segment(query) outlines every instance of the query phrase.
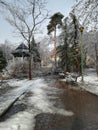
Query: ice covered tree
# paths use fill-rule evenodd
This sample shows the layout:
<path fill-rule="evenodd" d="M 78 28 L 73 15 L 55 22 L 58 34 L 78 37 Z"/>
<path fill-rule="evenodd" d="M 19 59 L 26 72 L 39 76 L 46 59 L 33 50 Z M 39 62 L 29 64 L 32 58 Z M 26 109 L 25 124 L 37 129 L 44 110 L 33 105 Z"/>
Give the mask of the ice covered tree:
<path fill-rule="evenodd" d="M 42 62 L 41 62 L 43 67 L 43 65 L 48 65 L 51 61 L 50 60 L 51 56 L 52 42 L 53 44 L 52 38 L 48 37 L 49 36 L 44 36 L 43 39 L 42 38 L 39 45 L 39 49 L 40 57 Z"/>
<path fill-rule="evenodd" d="M 79 42 L 79 23 L 76 17 L 73 13 L 70 13 L 70 17 L 65 18 L 64 23 L 63 21 L 63 26 L 61 36 L 63 40 L 63 45 L 62 45 L 58 47 L 58 51 L 60 55 L 61 59 L 61 65 L 64 69 L 65 68 L 66 71 L 70 71 L 75 69 L 76 72 L 76 68 L 79 73 L 80 71 L 80 57 Z"/>
<path fill-rule="evenodd" d="M 46 0 L 23 0 L 25 1 L 21 0 L 10 0 L 12 1 L 5 0 L 1 0 L 0 3 L 0 7 L 1 7 L 6 11 L 5 13 L 6 19 L 10 24 L 10 25 L 14 27 L 19 35 L 20 36 L 27 42 L 29 48 L 29 52 L 31 53 L 31 49 L 30 44 L 35 33 L 38 33 L 40 31 L 40 27 L 43 22 L 44 21 L 46 20 L 48 16 L 48 12 L 46 8 Z M 31 79 L 32 78 L 31 73 L 31 58 L 29 58 L 29 79 Z"/>
<path fill-rule="evenodd" d="M 67 70 L 68 72 L 69 70 L 69 60 L 70 60 L 68 56 L 68 45 L 69 47 L 68 42 L 68 18 L 66 18 L 63 23 L 62 30 L 62 34 L 61 32 L 60 38 L 64 40 L 61 41 L 63 41 L 63 45 L 58 46 L 57 48 L 57 52 L 59 55 L 61 60 L 60 65 L 62 68 Z"/>
<path fill-rule="evenodd" d="M 73 8 L 74 11 L 76 16 L 77 16 L 78 19 L 81 23 L 86 29 L 87 30 L 98 30 L 98 0 L 76 0 L 75 6 Z"/>
<path fill-rule="evenodd" d="M 33 56 L 33 60 L 36 64 L 36 62 L 40 62 L 41 61 L 40 57 L 39 48 L 38 48 L 40 43 L 36 43 L 34 37 L 33 37 L 30 45 L 31 47 L 31 53 Z"/>

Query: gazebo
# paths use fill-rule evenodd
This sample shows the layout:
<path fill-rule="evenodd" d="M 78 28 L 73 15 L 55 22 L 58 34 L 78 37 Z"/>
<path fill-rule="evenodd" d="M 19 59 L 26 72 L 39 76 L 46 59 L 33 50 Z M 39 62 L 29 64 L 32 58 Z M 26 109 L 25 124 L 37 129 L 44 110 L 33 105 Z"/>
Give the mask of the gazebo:
<path fill-rule="evenodd" d="M 29 57 L 30 55 L 28 47 L 23 43 L 21 43 L 12 53 L 14 57 L 24 57 L 22 58 L 26 57 Z"/>
<path fill-rule="evenodd" d="M 29 48 L 23 43 L 21 43 L 12 53 L 12 54 L 15 59 L 13 59 L 15 67 L 13 73 L 13 75 L 19 77 L 23 77 L 23 76 L 27 77 L 28 72 L 28 68 L 27 65 L 28 67 L 27 61 L 29 61 L 25 59 L 24 61 L 25 56 L 26 58 L 30 57 Z"/>

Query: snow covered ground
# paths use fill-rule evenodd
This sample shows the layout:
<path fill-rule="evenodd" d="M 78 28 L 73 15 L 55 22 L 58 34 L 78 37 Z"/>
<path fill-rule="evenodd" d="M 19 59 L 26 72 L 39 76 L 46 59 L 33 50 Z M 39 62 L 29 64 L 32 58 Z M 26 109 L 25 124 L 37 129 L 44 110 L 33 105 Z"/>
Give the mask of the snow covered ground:
<path fill-rule="evenodd" d="M 81 76 L 77 78 L 77 81 L 80 87 L 91 93 L 98 95 L 98 78 L 96 72 L 96 70 L 92 68 L 88 69 L 85 69 L 84 72 L 83 79 L 83 83 L 82 81 L 82 77 Z M 66 78 L 60 79 L 60 81 L 66 82 L 67 81 L 68 82 L 75 81 L 75 77 L 74 79 L 70 73 L 69 74 Z"/>
<path fill-rule="evenodd" d="M 89 92 L 93 93 L 94 94 L 98 95 L 98 78 L 96 74 L 96 71 L 93 69 L 88 69 L 86 73 L 83 77 L 84 81 L 82 84 L 81 79 L 81 77 L 78 78 L 77 82 L 80 83 L 80 87 L 81 87 L 88 91 Z"/>
<path fill-rule="evenodd" d="M 9 92 L 10 97 L 14 98 L 12 97 L 18 94 L 21 94 L 24 90 L 33 92 L 32 93 L 32 96 L 29 96 L 27 99 L 27 103 L 30 107 L 31 105 L 30 109 L 27 109 L 23 111 L 17 112 L 19 113 L 14 114 L 9 118 L 3 122 L 0 122 L 0 130 L 33 130 L 35 125 L 35 116 L 41 113 L 50 113 L 54 114 L 55 113 L 60 114 L 66 116 L 71 116 L 75 114 L 71 111 L 65 110 L 62 105 L 58 106 L 55 106 L 55 98 L 59 102 L 58 98 L 57 93 L 60 93 L 60 91 L 63 91 L 57 88 L 49 86 L 48 85 L 43 78 L 36 78 L 32 80 L 26 80 L 28 79 L 22 80 L 15 80 L 17 79 L 8 80 L 8 84 L 14 88 L 10 94 Z M 81 87 L 88 91 L 97 95 L 98 95 L 98 78 L 95 71 L 89 70 L 84 76 L 84 81 L 85 82 L 81 83 L 81 78 L 80 76 L 77 80 Z M 11 98 L 6 99 L 7 102 L 8 103 L 9 103 Z M 3 109 L 5 107 L 1 105 L 0 108 L 1 109 Z M 12 95 L 12 96 L 10 95 L 11 93 Z M 6 103 L 6 102 L 4 103 L 5 105 Z"/>
<path fill-rule="evenodd" d="M 0 130 L 33 130 L 35 125 L 35 116 L 41 113 L 50 113 L 54 114 L 55 113 L 60 114 L 66 116 L 72 116 L 74 113 L 71 111 L 65 110 L 61 105 L 60 107 L 53 105 L 55 104 L 55 100 L 51 100 L 50 102 L 50 99 L 57 99 L 57 93 L 61 91 L 57 88 L 49 86 L 48 85 L 45 81 L 44 79 L 38 78 L 40 79 L 26 80 L 9 80 L 8 83 L 9 85 L 14 87 L 17 86 L 15 91 L 14 89 L 13 93 L 14 92 L 19 93 L 25 89 L 29 88 L 27 90 L 32 92 L 32 96 L 28 97 L 27 105 L 31 106 L 33 107 L 29 107 L 31 108 L 24 111 L 21 111 L 13 115 L 8 119 L 3 122 L 0 122 Z"/>

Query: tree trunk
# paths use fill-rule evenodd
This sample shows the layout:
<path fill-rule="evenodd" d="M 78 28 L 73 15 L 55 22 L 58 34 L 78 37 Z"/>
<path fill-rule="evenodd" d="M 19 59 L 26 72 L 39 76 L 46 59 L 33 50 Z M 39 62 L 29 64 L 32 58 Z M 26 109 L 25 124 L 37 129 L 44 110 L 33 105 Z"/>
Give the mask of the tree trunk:
<path fill-rule="evenodd" d="M 54 56 L 55 66 L 55 68 L 57 64 L 57 60 L 56 51 L 56 28 L 55 26 L 54 33 Z"/>
<path fill-rule="evenodd" d="M 29 75 L 29 80 L 33 79 L 32 78 L 31 69 L 31 51 L 30 42 L 29 45 L 29 54 L 30 52 L 29 61 L 29 74 L 28 77 Z"/>

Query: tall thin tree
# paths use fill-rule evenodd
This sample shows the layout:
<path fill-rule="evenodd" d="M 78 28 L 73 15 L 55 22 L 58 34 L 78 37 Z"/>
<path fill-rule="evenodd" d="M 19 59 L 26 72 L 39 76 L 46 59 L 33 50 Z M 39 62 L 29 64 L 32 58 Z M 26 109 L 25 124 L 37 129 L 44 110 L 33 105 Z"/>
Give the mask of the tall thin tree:
<path fill-rule="evenodd" d="M 50 17 L 50 21 L 47 27 L 48 31 L 48 35 L 49 34 L 54 31 L 54 55 L 55 67 L 56 65 L 56 59 L 57 61 L 56 56 L 56 31 L 57 25 L 62 25 L 62 18 L 64 17 L 63 14 L 62 15 L 59 11 L 58 13 L 55 13 L 54 15 Z"/>

